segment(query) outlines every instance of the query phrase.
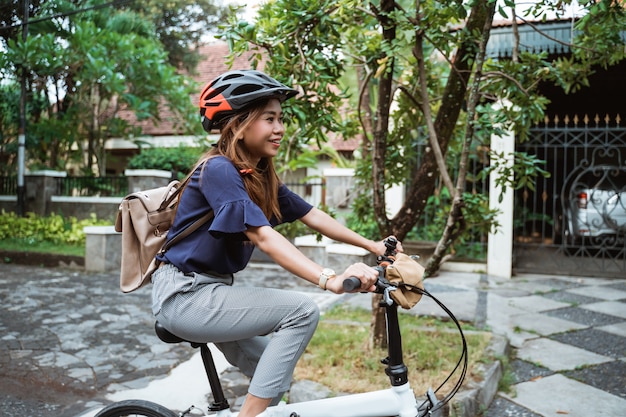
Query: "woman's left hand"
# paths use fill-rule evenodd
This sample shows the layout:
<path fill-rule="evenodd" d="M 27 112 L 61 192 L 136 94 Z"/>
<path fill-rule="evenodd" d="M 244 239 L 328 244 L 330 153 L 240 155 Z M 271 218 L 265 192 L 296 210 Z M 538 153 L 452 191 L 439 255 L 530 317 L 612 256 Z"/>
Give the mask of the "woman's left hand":
<path fill-rule="evenodd" d="M 375 250 L 371 252 L 377 255 L 384 255 L 387 249 L 385 245 L 385 240 L 389 238 L 393 238 L 396 239 L 397 243 L 396 250 L 398 252 L 403 252 L 403 250 L 402 243 L 395 238 L 396 237 L 392 235 L 387 238 L 381 241 L 377 242 L 375 242 Z"/>

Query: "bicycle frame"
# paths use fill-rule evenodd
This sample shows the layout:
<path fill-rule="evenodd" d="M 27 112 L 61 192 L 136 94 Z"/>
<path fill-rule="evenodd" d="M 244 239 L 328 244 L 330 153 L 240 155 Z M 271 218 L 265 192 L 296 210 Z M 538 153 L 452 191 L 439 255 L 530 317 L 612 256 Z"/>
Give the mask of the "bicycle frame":
<path fill-rule="evenodd" d="M 267 416 L 278 417 L 289 417 L 295 413 L 299 417 L 380 417 L 385 416 L 416 417 L 418 414 L 416 398 L 408 383 L 403 385 L 384 390 L 311 401 L 277 406 L 266 410 Z M 265 415 L 261 413 L 260 417 Z"/>

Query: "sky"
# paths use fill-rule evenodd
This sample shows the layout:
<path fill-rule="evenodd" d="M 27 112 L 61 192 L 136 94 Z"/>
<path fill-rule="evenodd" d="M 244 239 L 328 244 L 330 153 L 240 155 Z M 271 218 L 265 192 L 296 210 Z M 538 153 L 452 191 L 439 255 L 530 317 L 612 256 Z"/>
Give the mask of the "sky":
<path fill-rule="evenodd" d="M 263 3 L 263 0 L 222 0 L 223 4 L 244 5 L 246 11 L 243 16 L 244 19 L 249 21 L 253 20 L 256 13 L 256 9 L 258 8 L 259 4 Z M 524 10 L 537 2 L 534 0 L 522 1 L 524 0 L 516 0 L 517 15 L 523 15 Z M 577 12 L 579 9 L 578 1 L 574 0 L 571 5 L 566 7 L 565 17 L 570 17 L 573 15 L 581 15 Z M 504 6 L 504 0 L 498 0 L 500 5 Z M 505 11 L 509 12 L 511 10 L 505 7 Z M 551 16 L 548 18 L 553 18 L 556 16 Z"/>
<path fill-rule="evenodd" d="M 259 0 L 222 0 L 224 5 L 240 5 L 238 6 L 245 5 L 245 11 L 242 16 L 244 20 L 250 21 L 253 20 L 256 13 L 256 10 L 261 2 L 263 1 Z"/>

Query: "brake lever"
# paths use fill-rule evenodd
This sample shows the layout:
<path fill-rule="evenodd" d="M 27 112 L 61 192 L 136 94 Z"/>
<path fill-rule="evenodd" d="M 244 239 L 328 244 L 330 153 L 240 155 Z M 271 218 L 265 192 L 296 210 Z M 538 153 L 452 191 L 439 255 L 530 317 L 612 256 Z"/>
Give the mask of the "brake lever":
<path fill-rule="evenodd" d="M 387 306 L 391 306 L 394 302 L 390 295 L 390 292 L 393 291 L 397 290 L 397 287 L 390 285 L 385 288 L 383 294 L 383 301 Z"/>

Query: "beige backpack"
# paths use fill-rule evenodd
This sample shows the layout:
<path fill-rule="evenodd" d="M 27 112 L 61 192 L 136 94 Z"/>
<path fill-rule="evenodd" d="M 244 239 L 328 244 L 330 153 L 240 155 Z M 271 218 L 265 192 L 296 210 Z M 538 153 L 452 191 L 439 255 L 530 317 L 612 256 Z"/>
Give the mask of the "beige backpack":
<path fill-rule="evenodd" d="M 159 266 L 155 256 L 166 251 L 172 246 L 193 232 L 213 218 L 214 214 L 211 210 L 186 228 L 172 239 L 167 240 L 167 234 L 174 220 L 178 203 L 178 197 L 185 184 L 175 180 L 166 186 L 133 193 L 126 196 L 121 202 L 115 224 L 115 230 L 122 233 L 122 253 L 120 279 L 120 287 L 123 292 L 127 293 L 142 287 L 149 282 L 152 274 Z"/>

